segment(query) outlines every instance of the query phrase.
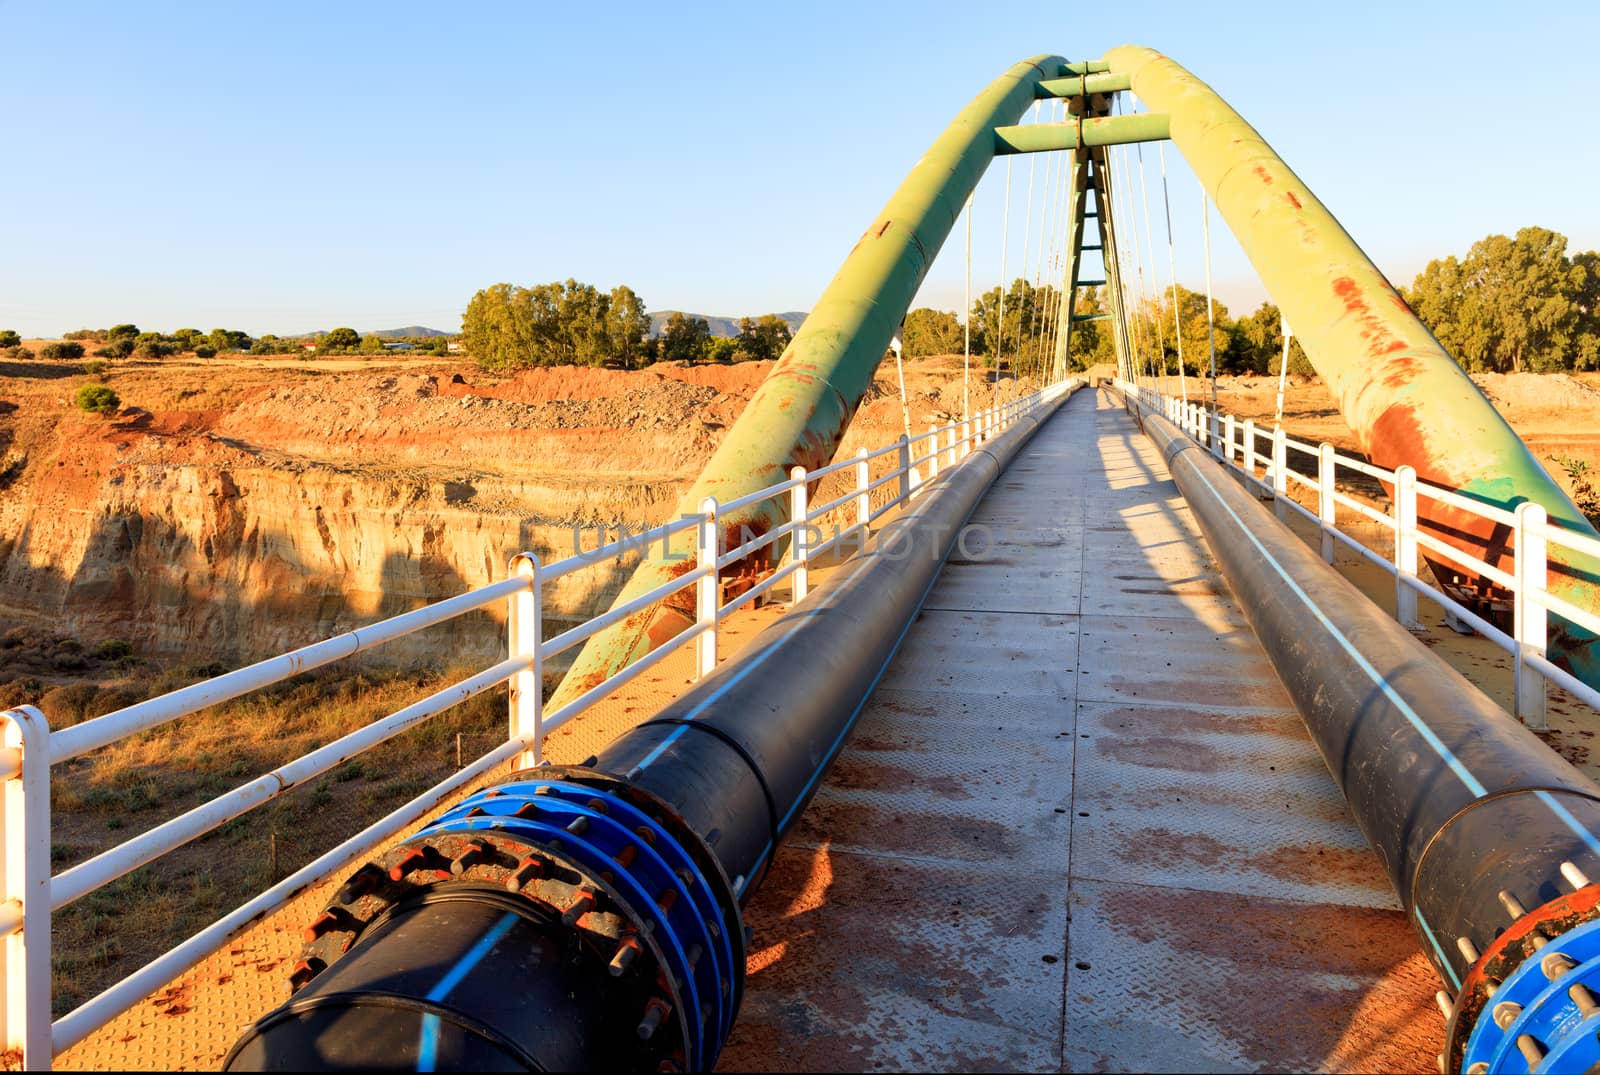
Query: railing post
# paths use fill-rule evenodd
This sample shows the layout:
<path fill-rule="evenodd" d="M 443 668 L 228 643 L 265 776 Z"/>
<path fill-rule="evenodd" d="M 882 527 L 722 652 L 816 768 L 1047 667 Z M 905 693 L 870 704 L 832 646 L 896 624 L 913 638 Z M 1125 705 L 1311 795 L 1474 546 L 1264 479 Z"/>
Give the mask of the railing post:
<path fill-rule="evenodd" d="M 1246 419 L 1243 424 L 1242 441 L 1243 465 L 1247 475 L 1253 477 L 1255 473 L 1256 457 L 1256 427 L 1253 419 Z"/>
<path fill-rule="evenodd" d="M 928 429 L 928 441 L 931 447 L 928 453 L 929 459 L 929 481 L 937 477 L 940 469 L 940 456 L 938 434 L 938 427 L 930 422 Z"/>
<path fill-rule="evenodd" d="M 1335 542 L 1332 531 L 1336 525 L 1336 503 L 1334 498 L 1336 475 L 1335 448 L 1324 441 L 1319 447 L 1318 487 L 1319 501 L 1319 518 L 1321 526 L 1321 554 L 1323 559 L 1330 564 L 1334 562 Z"/>
<path fill-rule="evenodd" d="M 1223 453 L 1221 457 L 1224 462 L 1230 465 L 1234 462 L 1235 428 L 1235 416 L 1231 413 L 1224 415 L 1223 430 Z"/>
<path fill-rule="evenodd" d="M 696 682 L 715 671 L 717 659 L 717 625 L 720 601 L 718 559 L 721 555 L 718 520 L 718 505 L 715 498 L 707 497 L 701 503 L 696 567 L 703 570 L 709 566 L 710 570 L 698 580 L 696 588 L 697 623 L 703 627 L 703 631 L 696 639 Z"/>
<path fill-rule="evenodd" d="M 1394 560 L 1396 567 L 1396 592 L 1395 615 L 1398 622 L 1409 630 L 1420 630 L 1422 626 L 1418 616 L 1418 594 L 1415 588 L 1406 582 L 1406 578 L 1415 579 L 1418 573 L 1417 510 L 1417 476 L 1413 466 L 1403 465 L 1396 469 L 1394 509 Z"/>
<path fill-rule="evenodd" d="M 795 568 L 791 576 L 791 590 L 793 603 L 797 603 L 805 598 L 808 592 L 809 528 L 808 510 L 808 493 L 806 483 L 806 467 L 796 466 L 790 470 L 790 478 L 798 483 L 791 489 L 790 520 L 791 558 Z"/>
<path fill-rule="evenodd" d="M 4 847 L 0 859 L 0 915 L 14 928 L 4 937 L 5 961 L 0 980 L 0 1003 L 4 1011 L 6 1051 L 19 1052 L 23 1070 L 49 1070 L 53 1059 L 51 1032 L 51 949 L 49 749 L 49 724 L 43 713 L 31 705 L 3 713 L 5 727 L 0 749 L 1 765 L 9 772 L 0 791 Z"/>
<path fill-rule="evenodd" d="M 543 717 L 542 596 L 538 557 L 525 552 L 513 557 L 510 567 L 513 574 L 527 580 L 527 587 L 514 593 L 508 600 L 508 640 L 510 657 L 527 659 L 528 667 L 513 676 L 510 686 L 510 737 L 521 738 L 529 745 L 518 755 L 516 765 L 522 769 L 542 764 Z"/>
<path fill-rule="evenodd" d="M 897 440 L 897 452 L 899 483 L 899 502 L 903 504 L 910 499 L 912 492 L 911 461 L 910 441 L 906 435 L 902 434 Z"/>
<path fill-rule="evenodd" d="M 959 424 L 960 434 L 960 443 L 958 459 L 963 459 L 970 453 L 970 444 L 968 440 L 969 432 L 970 420 L 964 420 Z"/>
<path fill-rule="evenodd" d="M 1220 417 L 1216 409 L 1209 409 L 1207 413 L 1207 432 L 1205 444 L 1210 450 L 1212 455 L 1217 458 L 1221 458 L 1219 445 L 1220 435 L 1219 431 Z"/>
<path fill-rule="evenodd" d="M 858 450 L 856 457 L 856 488 L 857 526 L 861 533 L 861 545 L 858 549 L 862 548 L 869 532 L 869 522 L 871 513 L 870 496 L 870 466 L 867 449 L 863 447 Z"/>
<path fill-rule="evenodd" d="M 1287 499 L 1288 493 L 1287 462 L 1287 433 L 1280 425 L 1274 428 L 1272 439 L 1272 475 L 1274 494 L 1274 511 L 1280 521 L 1287 521 L 1289 510 Z"/>
<path fill-rule="evenodd" d="M 1515 714 L 1531 731 L 1549 730 L 1546 702 L 1546 682 L 1543 675 L 1526 661 L 1529 656 L 1545 657 L 1546 652 L 1548 615 L 1543 600 L 1547 584 L 1546 509 L 1538 504 L 1522 502 L 1515 511 L 1514 590 L 1514 636 L 1517 646 L 1515 673 Z"/>
<path fill-rule="evenodd" d="M 946 467 L 954 467 L 958 459 L 956 447 L 958 423 L 951 423 L 946 429 Z"/>

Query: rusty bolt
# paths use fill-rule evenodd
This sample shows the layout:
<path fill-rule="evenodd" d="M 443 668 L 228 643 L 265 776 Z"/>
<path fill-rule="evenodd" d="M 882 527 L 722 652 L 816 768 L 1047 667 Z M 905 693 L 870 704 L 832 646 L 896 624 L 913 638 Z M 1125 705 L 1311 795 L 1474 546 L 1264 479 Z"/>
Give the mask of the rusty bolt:
<path fill-rule="evenodd" d="M 574 900 L 564 911 L 562 917 L 562 924 L 570 927 L 575 925 L 582 916 L 592 910 L 596 902 L 596 895 L 593 890 L 584 888 L 579 890 Z"/>
<path fill-rule="evenodd" d="M 647 1003 L 643 1017 L 637 1029 L 638 1037 L 642 1040 L 648 1041 L 672 1011 L 669 1003 L 661 998 L 653 997 Z"/>
<path fill-rule="evenodd" d="M 612 977 L 619 977 L 625 973 L 642 951 L 642 947 L 636 936 L 631 933 L 623 937 L 609 965 L 609 971 Z"/>

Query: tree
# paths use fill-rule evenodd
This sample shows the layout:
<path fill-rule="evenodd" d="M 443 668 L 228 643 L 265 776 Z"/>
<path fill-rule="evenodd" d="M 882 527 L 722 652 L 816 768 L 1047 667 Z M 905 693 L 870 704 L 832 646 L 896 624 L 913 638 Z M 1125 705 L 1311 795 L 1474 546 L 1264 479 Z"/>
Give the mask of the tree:
<path fill-rule="evenodd" d="M 1099 364 L 1115 365 L 1116 358 L 1113 332 L 1108 321 L 1082 321 L 1071 324 L 1067 365 L 1071 370 L 1083 370 Z M 1106 312 L 1107 292 L 1102 286 L 1080 290 L 1078 299 L 1072 312 L 1079 316 L 1089 317 Z"/>
<path fill-rule="evenodd" d="M 631 288 L 622 285 L 612 289 L 609 295 L 605 324 L 610 353 L 626 369 L 645 364 L 645 340 L 650 326 L 650 318 L 641 299 Z"/>
<path fill-rule="evenodd" d="M 206 343 L 206 335 L 194 328 L 180 328 L 169 336 L 170 341 L 181 351 L 194 351 L 199 346 Z"/>
<path fill-rule="evenodd" d="M 735 361 L 776 359 L 788 345 L 793 336 L 786 322 L 775 314 L 766 314 L 758 319 L 742 318 L 739 323 L 739 333 L 735 341 Z"/>
<path fill-rule="evenodd" d="M 614 355 L 613 332 L 624 333 L 637 323 L 636 314 L 643 313 L 643 305 L 629 289 L 622 297 L 630 307 L 617 322 L 610 317 L 611 296 L 592 286 L 572 280 L 524 288 L 502 283 L 476 292 L 463 315 L 462 341 L 483 368 L 502 369 L 562 364 L 603 365 Z"/>
<path fill-rule="evenodd" d="M 917 357 L 963 353 L 965 340 L 963 327 L 955 313 L 925 308 L 910 310 L 906 316 L 902 329 L 906 357 Z"/>
<path fill-rule="evenodd" d="M 117 324 L 107 331 L 106 336 L 108 342 L 125 338 L 130 339 L 138 336 L 140 331 L 135 324 Z"/>
<path fill-rule="evenodd" d="M 1219 317 L 1219 373 L 1244 373 L 1271 374 L 1279 372 L 1283 361 L 1283 337 L 1281 312 L 1277 306 L 1265 301 L 1254 313 L 1227 325 Z M 1299 375 L 1311 375 L 1315 373 L 1298 340 L 1291 338 L 1287 372 Z M 1225 330 L 1228 340 L 1226 352 L 1221 347 L 1221 339 Z"/>
<path fill-rule="evenodd" d="M 120 406 L 120 400 L 116 393 L 107 386 L 95 384 L 84 384 L 78 388 L 75 397 L 76 407 L 88 413 L 105 414 L 115 412 Z"/>
<path fill-rule="evenodd" d="M 365 355 L 386 354 L 387 350 L 384 339 L 375 335 L 367 335 L 360 340 L 359 353 Z"/>
<path fill-rule="evenodd" d="M 249 351 L 253 342 L 251 337 L 242 331 L 219 328 L 214 328 L 207 338 L 207 342 L 219 353 L 241 353 Z"/>
<path fill-rule="evenodd" d="M 1474 244 L 1462 261 L 1450 257 L 1430 262 L 1403 296 L 1444 347 L 1469 371 L 1544 371 L 1582 367 L 1600 358 L 1600 343 L 1595 342 L 1595 305 L 1600 287 L 1593 279 L 1597 255 L 1590 253 L 1567 258 L 1565 237 L 1546 228 L 1528 227 L 1519 230 L 1514 238 L 1492 234 Z"/>
<path fill-rule="evenodd" d="M 318 351 L 324 353 L 338 353 L 348 351 L 359 346 L 361 337 L 354 329 L 347 327 L 339 327 L 328 332 L 318 341 Z"/>
<path fill-rule="evenodd" d="M 702 362 L 724 364 L 745 360 L 735 338 L 707 336 L 702 342 L 699 358 Z"/>
<path fill-rule="evenodd" d="M 711 338 L 708 324 L 704 318 L 691 317 L 675 311 L 668 318 L 663 327 L 660 339 L 661 359 L 668 361 L 694 362 L 702 357 L 707 343 Z"/>
<path fill-rule="evenodd" d="M 1031 366 L 1038 362 L 1056 312 L 1059 293 L 1050 284 L 1036 288 L 1019 276 L 1012 284 L 1002 303 L 1000 287 L 992 288 L 975 301 L 971 314 L 973 350 L 986 356 L 992 362 L 996 357 Z M 1005 320 L 1001 324 L 1002 306 Z"/>
<path fill-rule="evenodd" d="M 48 343 L 42 346 L 39 351 L 40 357 L 48 361 L 72 361 L 82 358 L 84 354 L 84 349 L 81 343 L 74 341 Z"/>
<path fill-rule="evenodd" d="M 0 348 L 8 348 L 21 346 L 21 339 L 20 334 L 13 330 L 0 330 Z"/>

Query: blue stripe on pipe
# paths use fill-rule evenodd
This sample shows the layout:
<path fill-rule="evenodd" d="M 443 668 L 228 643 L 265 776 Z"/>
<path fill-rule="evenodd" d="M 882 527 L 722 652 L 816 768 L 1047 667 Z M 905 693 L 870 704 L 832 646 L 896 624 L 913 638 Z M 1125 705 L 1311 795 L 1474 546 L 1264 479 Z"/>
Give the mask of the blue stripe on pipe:
<path fill-rule="evenodd" d="M 1414 907 L 1414 915 L 1426 938 L 1438 957 L 1439 964 L 1455 990 L 1459 992 L 1461 984 L 1454 971 L 1449 960 L 1439 944 L 1431 928 L 1426 921 L 1419 906 Z"/>
<path fill-rule="evenodd" d="M 442 1002 L 509 931 L 519 918 L 514 912 L 507 912 L 473 947 L 463 954 L 427 995 L 425 999 L 432 1002 Z M 437 1015 L 429 1014 L 423 1017 L 416 1071 L 431 1072 L 436 1070 L 439 1022 Z"/>
<path fill-rule="evenodd" d="M 440 1018 L 436 1014 L 428 1013 L 422 1017 L 416 1072 L 435 1072 L 436 1064 Z"/>

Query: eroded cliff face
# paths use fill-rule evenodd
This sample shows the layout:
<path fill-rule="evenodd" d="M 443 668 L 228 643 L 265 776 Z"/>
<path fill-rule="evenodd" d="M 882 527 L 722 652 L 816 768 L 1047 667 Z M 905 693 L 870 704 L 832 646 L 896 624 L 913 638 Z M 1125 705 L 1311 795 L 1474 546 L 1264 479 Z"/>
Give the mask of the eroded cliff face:
<path fill-rule="evenodd" d="M 1 380 L 0 439 L 0 619 L 51 627 L 90 641 L 125 639 L 152 656 L 235 663 L 264 657 L 503 578 L 511 555 L 529 549 L 548 563 L 573 553 L 577 526 L 584 548 L 597 544 L 596 525 L 641 527 L 663 521 L 766 372 L 766 363 L 741 367 L 630 373 L 558 368 L 480 382 L 471 370 L 307 375 L 303 368 L 195 369 L 131 369 L 112 376 L 125 410 L 112 420 L 83 416 L 65 404 L 81 378 Z M 380 663 L 482 661 L 504 652 L 503 606 L 383 647 Z M 552 627 L 603 611 L 632 568 L 610 559 L 560 581 L 545 592 Z M 870 409 L 857 438 L 898 433 L 899 400 Z M 227 389 L 192 378 L 232 378 Z"/>

